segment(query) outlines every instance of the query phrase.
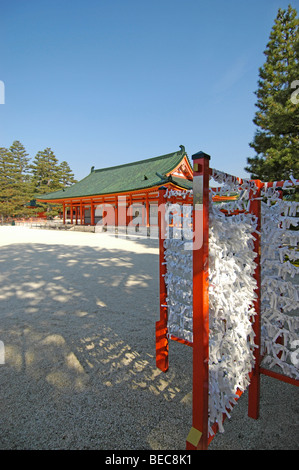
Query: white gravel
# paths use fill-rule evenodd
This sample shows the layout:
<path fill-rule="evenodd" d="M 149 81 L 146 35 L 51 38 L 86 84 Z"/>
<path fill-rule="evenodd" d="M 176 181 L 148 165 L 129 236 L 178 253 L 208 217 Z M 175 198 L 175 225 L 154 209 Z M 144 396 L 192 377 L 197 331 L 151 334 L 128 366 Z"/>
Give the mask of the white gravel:
<path fill-rule="evenodd" d="M 191 426 L 192 348 L 172 342 L 170 346 L 170 369 L 165 375 L 155 367 L 155 323 L 159 318 L 158 240 L 140 239 L 128 240 L 116 238 L 110 234 L 31 229 L 16 227 L 0 227 L 0 339 L 5 345 L 5 364 L 0 364 L 0 449 L 78 449 L 131 450 L 147 449 L 184 450 L 186 437 Z M 298 449 L 298 389 L 263 375 L 261 382 L 261 412 L 259 420 L 255 421 L 247 417 L 247 395 L 243 395 L 232 413 L 232 419 L 225 422 L 225 434 L 217 434 L 208 449 Z"/>

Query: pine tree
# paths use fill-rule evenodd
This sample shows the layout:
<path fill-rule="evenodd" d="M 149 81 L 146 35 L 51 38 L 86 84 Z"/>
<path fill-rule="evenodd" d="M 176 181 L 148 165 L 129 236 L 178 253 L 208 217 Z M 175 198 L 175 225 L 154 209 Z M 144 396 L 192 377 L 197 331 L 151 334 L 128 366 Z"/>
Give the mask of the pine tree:
<path fill-rule="evenodd" d="M 29 166 L 29 160 L 24 147 L 19 141 L 15 141 L 9 149 L 3 148 L 0 149 L 0 211 L 2 223 L 7 217 L 17 217 L 29 215 L 30 211 L 28 203 L 32 194 L 29 176 L 26 172 L 28 172 Z"/>
<path fill-rule="evenodd" d="M 29 162 L 30 160 L 23 145 L 21 142 L 16 140 L 12 144 L 9 149 L 15 160 L 17 165 L 18 165 L 18 171 L 22 176 L 22 180 L 25 180 L 25 175 L 28 174 L 29 170 L 30 170 L 29 166 Z"/>
<path fill-rule="evenodd" d="M 34 186 L 35 197 L 39 196 L 43 194 L 53 192 L 64 188 L 66 184 L 71 184 L 73 179 L 73 175 L 68 164 L 64 161 L 63 164 L 59 164 L 59 162 L 51 148 L 47 148 L 43 151 L 39 151 L 36 155 L 34 160 L 31 165 L 33 186 Z M 55 206 L 39 202 L 40 211 L 42 210 L 47 211 L 47 216 L 52 217 L 58 214 L 61 210 L 62 206 L 60 205 Z"/>
<path fill-rule="evenodd" d="M 63 186 L 60 181 L 60 172 L 59 163 L 54 153 L 50 148 L 46 148 L 46 149 L 37 153 L 31 165 L 32 175 L 32 179 L 34 186 L 35 193 L 39 194 L 43 194 L 55 191 L 63 188 Z"/>
<path fill-rule="evenodd" d="M 29 172 L 30 170 L 29 162 L 30 160 L 23 145 L 20 141 L 14 141 L 9 150 L 10 154 L 13 159 L 16 171 L 14 175 L 14 193 L 11 200 L 14 206 L 14 216 L 25 216 L 32 215 L 31 210 L 28 205 L 28 201 L 29 202 L 33 195 L 33 188 L 32 186 Z"/>
<path fill-rule="evenodd" d="M 9 217 L 22 217 L 33 216 L 38 212 L 47 211 L 47 216 L 55 216 L 61 209 L 61 205 L 56 206 L 40 203 L 36 204 L 35 199 L 39 195 L 59 190 L 76 182 L 74 175 L 66 161 L 64 161 L 60 164 L 53 151 L 49 148 L 38 152 L 31 164 L 25 149 L 21 142 L 16 140 L 9 148 L 0 148 L 0 219 L 2 222 Z"/>
<path fill-rule="evenodd" d="M 247 159 L 248 166 L 244 169 L 251 173 L 251 178 L 267 181 L 274 181 L 288 179 L 292 170 L 294 178 L 299 178 L 299 103 L 293 99 L 294 93 L 293 85 L 299 78 L 299 21 L 296 10 L 289 6 L 287 10 L 279 9 L 274 25 L 271 31 L 269 41 L 265 50 L 266 62 L 259 70 L 258 89 L 255 93 L 258 99 L 256 105 L 258 109 L 253 120 L 254 124 L 258 127 L 253 140 L 249 145 L 258 155 Z"/>
<path fill-rule="evenodd" d="M 0 150 L 0 214 L 2 223 L 10 216 L 14 215 L 15 206 L 14 204 L 13 197 L 15 193 L 15 179 L 14 177 L 17 169 L 15 164 L 14 159 L 10 151 L 6 148 L 1 147 Z"/>
<path fill-rule="evenodd" d="M 78 181 L 75 180 L 74 174 L 70 168 L 69 164 L 65 161 L 63 161 L 60 165 L 59 169 L 60 175 L 60 184 L 61 182 L 63 188 L 70 186 Z"/>

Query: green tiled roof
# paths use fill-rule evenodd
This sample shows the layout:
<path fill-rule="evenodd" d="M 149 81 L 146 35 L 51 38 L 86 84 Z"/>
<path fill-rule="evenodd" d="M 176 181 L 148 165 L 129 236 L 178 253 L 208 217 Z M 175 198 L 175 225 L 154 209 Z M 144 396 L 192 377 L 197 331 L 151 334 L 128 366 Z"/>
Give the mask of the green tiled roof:
<path fill-rule="evenodd" d="M 180 162 L 186 154 L 184 146 L 180 146 L 181 150 L 173 153 L 135 162 L 112 167 L 95 170 L 93 168 L 88 176 L 66 189 L 38 196 L 37 199 L 44 200 L 55 200 L 87 196 L 102 195 L 140 190 L 162 185 L 171 180 L 176 184 L 186 189 L 192 188 L 192 182 L 175 177 L 167 178 L 165 175 L 174 169 Z"/>
<path fill-rule="evenodd" d="M 172 175 L 171 180 L 172 182 L 183 189 L 184 189 L 188 190 L 193 188 L 193 181 L 192 181 L 185 179 L 177 177 L 173 177 Z"/>

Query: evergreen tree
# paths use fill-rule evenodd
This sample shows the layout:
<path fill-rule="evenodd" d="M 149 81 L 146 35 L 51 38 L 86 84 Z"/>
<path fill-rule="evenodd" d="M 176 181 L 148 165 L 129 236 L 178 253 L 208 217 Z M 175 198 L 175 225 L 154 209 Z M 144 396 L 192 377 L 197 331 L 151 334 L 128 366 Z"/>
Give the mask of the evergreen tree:
<path fill-rule="evenodd" d="M 296 10 L 289 6 L 287 10 L 279 9 L 274 25 L 271 31 L 269 41 L 265 50 L 266 62 L 259 70 L 258 89 L 255 93 L 258 99 L 256 105 L 258 110 L 253 121 L 258 128 L 252 141 L 249 145 L 254 149 L 257 155 L 247 159 L 248 166 L 244 169 L 251 173 L 251 178 L 266 181 L 274 181 L 288 179 L 292 170 L 294 178 L 299 178 L 299 105 L 298 100 L 294 99 L 294 82 L 299 79 L 299 21 Z"/>
<path fill-rule="evenodd" d="M 13 197 L 15 193 L 15 179 L 14 177 L 17 169 L 12 155 L 8 149 L 2 147 L 0 150 L 0 210 L 1 222 L 3 223 L 6 218 L 10 216 L 14 215 L 15 206 L 14 205 Z"/>
<path fill-rule="evenodd" d="M 59 169 L 60 173 L 60 184 L 61 182 L 63 188 L 70 186 L 75 183 L 77 182 L 74 177 L 74 173 L 71 170 L 69 164 L 65 161 L 63 161 L 60 165 Z"/>
<path fill-rule="evenodd" d="M 60 165 L 53 151 L 49 148 L 38 152 L 31 164 L 25 149 L 21 142 L 16 140 L 9 148 L 0 148 L 0 220 L 3 222 L 6 218 L 13 217 L 22 217 L 33 216 L 38 212 L 47 211 L 47 216 L 55 216 L 61 209 L 61 205 L 55 206 L 47 204 L 35 203 L 36 196 L 59 190 L 76 182 L 74 175 L 67 162 L 63 161 Z"/>
<path fill-rule="evenodd" d="M 25 216 L 32 215 L 31 209 L 29 208 L 28 203 L 33 196 L 33 189 L 29 172 L 30 170 L 29 162 L 30 160 L 23 145 L 22 145 L 20 141 L 14 141 L 9 150 L 10 154 L 13 159 L 15 168 L 16 170 L 14 176 L 14 193 L 11 201 L 14 205 L 14 216 Z"/>
<path fill-rule="evenodd" d="M 60 165 L 54 153 L 51 148 L 47 148 L 43 151 L 39 151 L 36 155 L 34 160 L 31 165 L 33 186 L 34 186 L 35 197 L 48 193 L 56 191 L 64 188 L 66 183 L 70 185 L 73 175 L 67 163 L 65 162 Z M 47 212 L 47 217 L 52 217 L 56 215 L 61 211 L 62 207 L 60 204 L 55 206 L 39 202 L 39 211 L 43 210 Z"/>
<path fill-rule="evenodd" d="M 22 217 L 30 214 L 30 210 L 28 206 L 28 202 L 32 194 L 29 176 L 27 173 L 29 166 L 29 161 L 24 147 L 19 141 L 15 141 L 9 149 L 3 148 L 0 149 L 0 211 L 2 224 L 7 217 Z"/>
<path fill-rule="evenodd" d="M 58 160 L 53 151 L 49 148 L 47 148 L 43 151 L 39 151 L 36 155 L 31 165 L 32 175 L 32 179 L 34 186 L 34 190 L 36 194 L 43 194 L 51 192 L 56 191 L 64 187 L 60 181 L 60 169 Z"/>
<path fill-rule="evenodd" d="M 24 147 L 20 141 L 14 141 L 12 145 L 11 145 L 9 149 L 14 158 L 15 161 L 18 166 L 18 171 L 20 175 L 22 175 L 23 182 L 26 178 L 25 179 L 26 173 L 27 175 L 30 170 L 29 163 L 30 159 L 26 157 L 28 157 L 28 155 Z"/>

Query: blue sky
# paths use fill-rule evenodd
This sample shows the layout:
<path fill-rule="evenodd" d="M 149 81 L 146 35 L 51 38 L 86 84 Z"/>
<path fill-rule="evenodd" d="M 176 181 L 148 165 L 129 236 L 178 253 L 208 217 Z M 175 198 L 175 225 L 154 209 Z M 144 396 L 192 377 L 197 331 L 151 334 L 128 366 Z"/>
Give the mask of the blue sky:
<path fill-rule="evenodd" d="M 0 79 L 5 85 L 5 104 L 0 104 L 0 146 L 9 147 L 14 140 L 20 140 L 32 159 L 39 150 L 50 147 L 60 161 L 66 160 L 79 180 L 89 173 L 91 166 L 101 168 L 153 157 L 179 150 L 179 145 L 184 145 L 189 156 L 201 150 L 210 154 L 212 167 L 243 177 L 250 177 L 244 170 L 247 157 L 254 155 L 248 144 L 254 136 L 255 127 L 252 121 L 255 109 L 258 69 L 265 61 L 264 51 L 279 8 L 286 8 L 290 4 L 299 11 L 299 0 L 56 0 L 0 0 Z"/>

